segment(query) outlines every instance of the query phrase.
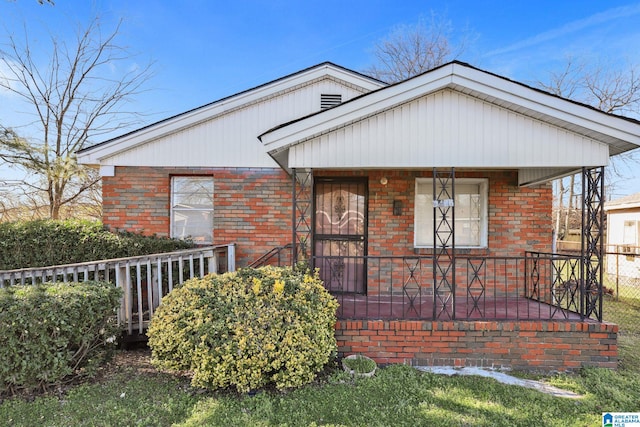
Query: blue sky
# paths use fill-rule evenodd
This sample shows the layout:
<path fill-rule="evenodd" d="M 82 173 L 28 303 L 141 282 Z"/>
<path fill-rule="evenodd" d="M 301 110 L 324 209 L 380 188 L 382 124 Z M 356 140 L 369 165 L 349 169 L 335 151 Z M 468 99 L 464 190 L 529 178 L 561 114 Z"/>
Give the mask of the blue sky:
<path fill-rule="evenodd" d="M 459 59 L 481 68 L 529 84 L 548 80 L 549 72 L 558 70 L 569 56 L 595 62 L 640 64 L 640 1 L 543 0 L 529 1 L 441 1 L 327 0 L 319 1 L 165 0 L 134 1 L 128 0 L 56 0 L 54 5 L 39 5 L 36 0 L 0 0 L 0 43 L 5 43 L 7 33 L 22 34 L 25 21 L 32 38 L 43 39 L 50 33 L 63 38 L 72 38 L 78 23 L 87 24 L 95 14 L 99 14 L 105 28 L 110 29 L 120 18 L 124 19 L 119 42 L 138 55 L 130 63 L 154 61 L 155 76 L 149 81 L 147 92 L 138 96 L 130 108 L 145 114 L 145 124 L 174 115 L 324 61 L 330 61 L 361 72 L 374 61 L 372 50 L 375 43 L 400 25 L 410 25 L 434 13 L 451 22 L 455 38 L 463 35 L 474 40 Z M 25 110 L 16 99 L 0 92 L 0 121 L 6 126 L 17 127 L 26 122 L 25 117 L 15 112 Z M 618 190 L 619 195 L 640 192 L 640 166 L 634 165 L 637 171 L 627 170 L 627 176 L 635 175 Z M 0 179 L 7 176 L 6 170 L 0 169 Z"/>

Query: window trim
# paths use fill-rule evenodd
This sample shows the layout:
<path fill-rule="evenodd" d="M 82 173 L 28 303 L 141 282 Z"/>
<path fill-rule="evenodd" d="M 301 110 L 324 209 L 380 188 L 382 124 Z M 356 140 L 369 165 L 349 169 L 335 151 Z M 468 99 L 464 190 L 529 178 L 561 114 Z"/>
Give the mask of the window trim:
<path fill-rule="evenodd" d="M 453 185 L 480 185 L 479 192 L 481 200 L 480 225 L 480 245 L 455 245 L 455 249 L 484 249 L 488 248 L 488 242 L 489 216 L 488 212 L 489 202 L 489 178 L 456 178 Z M 434 249 L 432 240 L 428 245 L 418 244 L 418 216 L 417 207 L 418 185 L 421 183 L 428 183 L 433 185 L 433 178 L 425 177 L 415 179 L 414 202 L 414 239 L 413 244 L 415 249 Z M 428 194 L 433 198 L 432 190 Z M 428 234 L 434 234 L 431 230 Z M 429 227 L 433 227 L 432 223 Z"/>
<path fill-rule="evenodd" d="M 177 178 L 205 178 L 211 180 L 212 184 L 212 197 L 210 209 L 198 209 L 198 211 L 207 212 L 211 212 L 211 226 L 210 233 L 201 241 L 196 240 L 199 236 L 187 236 L 194 240 L 194 243 L 204 245 L 211 245 L 214 241 L 214 228 L 215 196 L 215 183 L 214 176 L 205 174 L 203 175 L 189 175 L 177 174 L 175 175 L 170 175 L 170 183 L 169 181 L 170 192 L 169 196 L 170 210 L 169 233 L 171 238 L 182 240 L 188 237 L 176 236 L 174 232 L 175 213 L 176 209 L 174 209 L 175 203 L 174 194 L 175 196 L 174 185 L 174 180 Z"/>

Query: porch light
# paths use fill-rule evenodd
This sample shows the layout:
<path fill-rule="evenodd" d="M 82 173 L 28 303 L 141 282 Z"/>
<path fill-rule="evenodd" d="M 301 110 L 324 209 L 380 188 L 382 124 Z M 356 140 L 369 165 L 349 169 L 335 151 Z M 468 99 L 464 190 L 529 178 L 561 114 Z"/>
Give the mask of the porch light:
<path fill-rule="evenodd" d="M 388 180 L 387 177 L 383 176 L 380 180 L 380 184 L 382 185 L 386 185 L 388 184 Z"/>

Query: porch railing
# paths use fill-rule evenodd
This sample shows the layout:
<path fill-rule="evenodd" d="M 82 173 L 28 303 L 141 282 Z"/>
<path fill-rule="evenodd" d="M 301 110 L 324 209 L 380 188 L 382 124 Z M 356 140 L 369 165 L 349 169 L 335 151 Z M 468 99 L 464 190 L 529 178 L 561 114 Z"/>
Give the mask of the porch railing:
<path fill-rule="evenodd" d="M 291 249 L 293 245 L 290 243 L 285 245 L 275 247 L 270 250 L 269 251 L 252 262 L 248 264 L 248 267 L 257 268 L 268 265 L 277 266 L 291 265 Z"/>
<path fill-rule="evenodd" d="M 582 293 L 580 272 L 581 258 L 577 256 L 527 252 L 524 256 L 488 257 L 456 255 L 455 263 L 446 270 L 451 276 L 455 271 L 455 289 L 448 295 L 434 295 L 434 265 L 432 256 L 387 257 L 369 256 L 362 257 L 334 256 L 314 257 L 314 265 L 319 268 L 326 287 L 340 302 L 338 314 L 340 318 L 360 319 L 489 320 L 551 319 L 578 320 L 589 317 L 581 303 Z"/>
<path fill-rule="evenodd" d="M 172 290 L 174 286 L 181 284 L 188 279 L 218 272 L 235 271 L 235 244 L 228 244 L 194 249 L 132 257 L 54 266 L 0 271 L 0 287 L 37 284 L 47 282 L 67 282 L 108 281 L 124 290 L 118 315 L 118 321 L 130 336 L 136 331 L 142 334 L 155 310 L 159 305 L 161 298 Z"/>

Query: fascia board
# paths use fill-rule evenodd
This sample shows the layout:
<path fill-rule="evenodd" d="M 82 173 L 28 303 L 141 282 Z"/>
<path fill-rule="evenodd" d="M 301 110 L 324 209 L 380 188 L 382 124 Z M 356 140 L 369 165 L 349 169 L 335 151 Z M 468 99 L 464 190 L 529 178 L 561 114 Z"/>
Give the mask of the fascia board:
<path fill-rule="evenodd" d="M 640 125 L 567 100 L 540 92 L 511 81 L 493 76 L 474 69 L 463 67 L 458 64 L 454 64 L 457 68 L 453 83 L 464 87 L 470 90 L 475 91 L 566 122 L 596 132 L 606 135 L 640 146 Z"/>
<path fill-rule="evenodd" d="M 605 212 L 609 212 L 621 210 L 635 209 L 640 208 L 640 202 L 636 202 L 634 203 L 628 203 L 620 204 L 609 206 L 608 207 L 606 203 L 604 208 Z"/>
<path fill-rule="evenodd" d="M 330 76 L 364 88 L 368 90 L 375 90 L 385 86 L 385 84 L 328 64 L 323 65 L 295 74 L 291 76 L 257 88 L 222 100 L 175 117 L 113 140 L 105 145 L 99 145 L 94 148 L 90 148 L 78 154 L 78 162 L 85 164 L 98 164 L 101 160 L 139 145 L 195 125 L 204 121 L 209 120 L 226 112 L 243 106 L 285 90 L 325 76 Z"/>

